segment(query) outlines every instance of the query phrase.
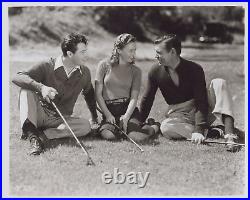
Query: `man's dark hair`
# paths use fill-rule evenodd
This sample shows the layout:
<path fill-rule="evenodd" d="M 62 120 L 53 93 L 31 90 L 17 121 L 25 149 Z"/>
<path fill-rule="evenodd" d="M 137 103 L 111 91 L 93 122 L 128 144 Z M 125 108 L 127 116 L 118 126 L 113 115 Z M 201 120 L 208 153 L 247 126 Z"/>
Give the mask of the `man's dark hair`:
<path fill-rule="evenodd" d="M 181 41 L 178 37 L 177 35 L 173 34 L 169 34 L 162 36 L 155 40 L 154 44 L 157 44 L 164 43 L 165 47 L 166 50 L 169 51 L 173 48 L 175 49 L 177 54 L 180 55 L 181 53 Z"/>
<path fill-rule="evenodd" d="M 77 45 L 80 43 L 85 43 L 83 44 L 87 45 L 87 39 L 84 35 L 77 33 L 71 33 L 67 35 L 66 35 L 63 40 L 61 44 L 61 48 L 63 53 L 63 56 L 67 56 L 67 51 L 72 51 L 70 52 L 75 53 L 77 49 Z"/>

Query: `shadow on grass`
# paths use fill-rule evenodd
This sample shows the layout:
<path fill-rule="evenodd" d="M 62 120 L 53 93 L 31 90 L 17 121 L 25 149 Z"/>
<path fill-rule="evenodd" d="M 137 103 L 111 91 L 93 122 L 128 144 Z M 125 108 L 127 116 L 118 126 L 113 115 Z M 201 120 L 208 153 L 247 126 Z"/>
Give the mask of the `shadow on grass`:
<path fill-rule="evenodd" d="M 239 139 L 239 143 L 243 143 L 244 145 L 245 141 L 245 132 L 241 130 L 237 129 L 239 128 L 234 128 L 236 129 L 234 130 L 236 135 L 238 135 Z"/>
<path fill-rule="evenodd" d="M 245 144 L 245 132 L 237 128 L 234 128 L 234 135 L 235 133 L 238 137 L 238 140 L 236 142 L 241 144 Z M 224 142 L 224 138 L 223 138 L 217 134 L 218 135 L 213 135 L 212 137 L 211 133 L 209 137 L 206 137 L 210 140 L 218 142 Z M 230 152 L 237 152 L 243 149 L 245 147 L 243 146 L 238 146 L 236 145 L 234 149 Z M 188 140 L 186 138 L 178 139 L 171 139 L 165 138 L 173 142 L 186 141 Z M 216 126 L 212 126 L 212 128 L 216 128 L 215 127 L 220 129 L 224 131 L 225 129 L 226 128 L 222 125 L 218 125 Z M 203 143 L 203 145 L 210 146 L 214 146 L 210 143 Z M 221 144 L 224 145 L 226 146 L 226 144 Z M 165 136 L 160 136 L 163 137 Z M 189 142 L 191 142 L 190 140 Z"/>
<path fill-rule="evenodd" d="M 147 146 L 158 146 L 160 144 L 159 140 L 158 140 L 154 138 L 152 139 L 150 139 L 142 141 L 138 142 L 140 141 L 136 142 L 136 143 L 140 145 Z"/>
<path fill-rule="evenodd" d="M 82 148 L 80 146 L 75 139 L 76 138 L 70 137 L 66 137 L 68 138 L 61 138 L 49 140 L 46 140 L 46 149 L 52 149 L 57 147 L 61 145 L 66 146 Z M 92 134 L 90 134 L 86 136 L 78 137 L 78 138 L 81 143 L 86 149 L 87 150 L 92 149 L 92 146 L 86 145 L 85 142 L 91 141 L 95 141 L 102 140 L 101 138 Z"/>
<path fill-rule="evenodd" d="M 234 128 L 234 134 L 235 134 L 238 136 L 238 140 L 236 142 L 241 144 L 245 144 L 245 132 L 237 128 Z M 227 151 L 228 151 L 233 153 L 238 152 L 242 150 L 243 146 L 236 145 L 230 146 L 232 145 L 224 145 L 227 146 Z M 219 125 L 217 126 L 213 126 L 220 129 L 224 131 L 222 132 L 225 132 L 225 127 L 223 125 Z M 223 138 L 221 137 L 219 137 L 218 135 L 214 137 L 209 137 L 209 138 L 214 139 L 219 139 L 219 140 Z M 212 146 L 211 144 L 207 143 L 206 145 L 208 146 Z M 209 135 L 211 136 L 211 134 Z M 224 142 L 224 139 L 223 140 Z"/>
<path fill-rule="evenodd" d="M 235 133 L 238 137 L 238 141 L 236 142 L 244 144 L 245 142 L 245 132 L 237 128 L 234 128 L 234 135 Z M 211 129 L 215 128 L 219 128 L 220 129 L 224 132 L 225 132 L 225 127 L 222 125 L 219 125 L 215 126 L 211 126 Z M 210 135 L 213 136 L 208 138 L 214 139 L 218 139 L 219 137 L 220 136 L 216 135 L 216 131 L 214 137 L 211 133 Z"/>
<path fill-rule="evenodd" d="M 81 148 L 77 142 L 74 138 L 60 138 L 58 139 L 46 140 L 46 149 L 52 149 L 62 145 L 65 146 L 76 147 Z M 91 135 L 91 134 L 89 135 L 84 137 L 80 137 L 78 138 L 81 143 L 82 144 L 83 144 L 87 151 L 88 150 L 89 150 L 93 148 L 93 147 L 86 144 L 85 143 L 85 142 L 92 141 L 103 141 L 115 143 L 122 143 L 123 141 L 127 141 L 131 142 L 129 140 L 125 138 L 112 140 L 106 140 L 97 135 Z M 158 146 L 160 143 L 158 139 L 159 138 L 153 138 L 140 142 L 136 142 L 137 144 L 145 146 Z"/>
<path fill-rule="evenodd" d="M 57 147 L 61 145 L 65 146 L 76 147 L 80 148 L 79 144 L 77 142 L 74 138 L 61 138 L 59 139 L 53 139 L 46 142 L 46 149 L 52 149 Z M 85 142 L 92 141 L 104 141 L 104 139 L 97 135 L 90 134 L 87 136 L 78 138 L 81 143 L 82 144 L 83 144 L 87 151 L 93 148 L 91 145 L 86 145 Z M 138 142 L 136 142 L 137 144 L 145 146 L 158 146 L 160 143 L 158 139 L 162 136 L 160 136 L 156 138 L 152 138 L 144 141 Z M 244 144 L 245 142 L 245 132 L 237 128 L 235 128 L 235 134 L 237 134 L 239 138 L 238 142 Z M 129 140 L 125 138 L 125 139 L 118 139 L 110 141 L 109 140 L 105 140 L 105 141 L 115 143 L 121 143 L 125 140 L 125 141 L 129 141 Z M 186 141 L 186 139 L 181 139 L 183 140 L 170 140 L 173 141 Z M 207 144 L 205 145 L 211 146 L 211 144 Z M 224 131 L 224 127 L 222 126 L 221 127 Z"/>

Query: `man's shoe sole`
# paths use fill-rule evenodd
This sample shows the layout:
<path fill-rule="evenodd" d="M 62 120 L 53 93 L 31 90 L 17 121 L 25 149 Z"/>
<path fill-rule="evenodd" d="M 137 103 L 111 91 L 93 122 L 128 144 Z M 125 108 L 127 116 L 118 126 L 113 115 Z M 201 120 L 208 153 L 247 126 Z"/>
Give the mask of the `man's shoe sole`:
<path fill-rule="evenodd" d="M 42 149 L 41 151 L 38 151 L 30 152 L 29 155 L 34 156 L 40 155 L 42 153 Z"/>

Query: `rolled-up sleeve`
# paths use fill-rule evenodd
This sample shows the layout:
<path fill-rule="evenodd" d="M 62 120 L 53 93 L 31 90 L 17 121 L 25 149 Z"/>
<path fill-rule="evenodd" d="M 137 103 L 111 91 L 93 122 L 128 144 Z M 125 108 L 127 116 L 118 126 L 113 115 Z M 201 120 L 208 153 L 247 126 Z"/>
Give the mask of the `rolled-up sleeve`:
<path fill-rule="evenodd" d="M 46 66 L 50 65 L 49 64 L 48 62 L 42 62 L 40 63 L 35 65 L 29 69 L 27 70 L 23 70 L 17 73 L 17 74 L 12 80 L 13 83 L 24 89 L 27 89 L 35 91 L 40 91 L 41 88 L 43 84 L 41 83 L 44 81 L 46 74 Z"/>

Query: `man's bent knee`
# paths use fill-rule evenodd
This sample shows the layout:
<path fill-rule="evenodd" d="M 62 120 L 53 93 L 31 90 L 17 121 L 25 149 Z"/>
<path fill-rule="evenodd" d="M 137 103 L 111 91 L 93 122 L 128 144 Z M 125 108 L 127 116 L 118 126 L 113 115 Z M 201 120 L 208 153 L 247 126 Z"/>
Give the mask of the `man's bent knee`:
<path fill-rule="evenodd" d="M 177 125 L 169 124 L 165 124 L 165 125 L 160 127 L 162 133 L 165 138 L 170 139 L 183 139 L 183 136 L 179 135 L 176 129 L 177 127 Z"/>
<path fill-rule="evenodd" d="M 26 89 L 21 89 L 20 92 L 19 97 L 19 101 L 23 100 L 24 98 L 28 99 L 26 98 L 36 98 L 37 96 L 37 95 L 34 91 Z"/>
<path fill-rule="evenodd" d="M 222 87 L 222 88 L 226 87 L 227 83 L 226 80 L 225 80 L 221 78 L 217 78 L 215 79 L 214 79 L 211 81 L 211 85 L 214 87 Z"/>
<path fill-rule="evenodd" d="M 37 112 L 38 111 L 37 107 L 38 103 L 38 98 L 34 91 L 23 89 L 21 89 L 20 92 L 19 96 L 18 107 L 20 112 L 20 116 L 21 128 L 23 125 L 27 118 L 28 119 L 36 126 L 38 125 L 38 118 L 39 116 Z"/>
<path fill-rule="evenodd" d="M 76 130 L 75 131 L 76 136 L 84 136 L 88 134 L 89 132 L 90 134 L 91 128 L 89 121 L 85 119 L 80 118 L 76 121 L 78 122 L 74 125 L 72 126 L 76 126 L 72 128 Z"/>
<path fill-rule="evenodd" d="M 91 131 L 89 122 L 86 120 L 77 118 L 70 119 L 66 117 L 66 118 L 67 124 L 68 122 L 69 128 L 64 122 L 54 127 L 51 127 L 44 130 L 44 134 L 46 135 L 48 139 L 53 139 L 60 138 L 73 137 L 74 134 L 76 137 L 86 136 Z M 70 128 L 73 132 L 73 134 L 72 134 L 70 130 L 69 129 L 70 126 Z"/>
<path fill-rule="evenodd" d="M 193 126 L 193 125 L 185 123 L 175 123 L 168 120 L 167 121 L 163 121 L 160 128 L 163 135 L 165 137 L 169 139 L 179 139 L 190 138 L 194 127 Z"/>

